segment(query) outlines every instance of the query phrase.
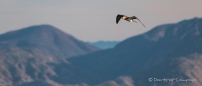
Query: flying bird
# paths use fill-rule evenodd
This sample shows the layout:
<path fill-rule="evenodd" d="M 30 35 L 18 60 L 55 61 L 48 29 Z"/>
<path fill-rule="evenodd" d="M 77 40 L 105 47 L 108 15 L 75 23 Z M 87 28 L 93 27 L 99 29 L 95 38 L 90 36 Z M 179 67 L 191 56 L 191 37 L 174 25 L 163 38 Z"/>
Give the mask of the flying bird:
<path fill-rule="evenodd" d="M 137 24 L 137 22 L 133 20 L 136 19 L 140 21 L 145 28 L 146 28 L 144 24 L 135 16 L 129 17 L 125 15 L 122 15 L 118 14 L 116 18 L 116 22 L 118 25 L 118 23 L 121 19 L 125 20 L 129 22 L 136 22 Z"/>

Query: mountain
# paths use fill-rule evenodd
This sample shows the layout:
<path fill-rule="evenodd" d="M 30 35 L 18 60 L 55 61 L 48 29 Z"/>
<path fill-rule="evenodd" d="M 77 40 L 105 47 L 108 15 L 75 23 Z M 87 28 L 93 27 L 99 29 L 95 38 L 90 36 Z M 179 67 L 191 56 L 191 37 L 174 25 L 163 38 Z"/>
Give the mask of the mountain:
<path fill-rule="evenodd" d="M 0 35 L 0 85 L 3 86 L 60 86 L 64 85 L 68 86 L 69 85 L 86 85 L 82 82 L 86 82 L 93 81 L 92 78 L 94 79 L 96 75 L 94 75 L 84 70 L 81 70 L 75 67 L 65 60 L 65 58 L 69 58 L 71 56 L 81 55 L 99 50 L 98 48 L 94 47 L 83 42 L 78 40 L 72 36 L 63 32 L 56 28 L 52 26 L 48 25 L 40 25 L 38 26 L 33 26 L 25 28 L 15 31 L 13 31 Z"/>
<path fill-rule="evenodd" d="M 202 70 L 200 60 L 201 62 L 202 50 L 202 28 L 202 18 L 192 18 L 194 19 L 184 20 L 180 22 L 172 24 L 166 24 L 158 26 L 147 32 L 127 39 L 117 45 L 115 48 L 103 50 L 85 55 L 67 59 L 73 65 L 84 69 L 96 74 L 101 78 L 99 86 L 120 86 L 124 85 L 129 86 L 201 86 L 202 84 L 201 78 L 202 78 L 201 74 Z M 149 82 L 148 79 L 151 78 L 166 78 L 170 79 L 170 78 L 193 79 L 197 79 L 197 82 L 191 82 L 187 84 L 183 82 L 182 83 L 174 82 L 170 82 L 166 83 L 162 82 L 159 83 L 155 82 Z M 129 82 L 126 82 L 126 79 L 130 81 L 130 85 L 128 85 Z"/>
<path fill-rule="evenodd" d="M 57 54 L 58 56 L 67 58 L 72 56 L 85 54 L 91 52 L 98 50 L 99 50 L 98 48 L 94 47 L 83 42 L 79 40 L 68 34 L 61 31 L 55 27 L 48 25 L 39 25 L 37 26 L 33 26 L 25 28 L 15 31 L 13 31 L 0 35 L 0 47 L 9 46 L 16 46 L 22 48 L 36 48 L 41 50 L 48 51 L 52 54 L 56 55 Z"/>
<path fill-rule="evenodd" d="M 96 42 L 86 42 L 89 44 L 97 47 L 101 49 L 104 49 L 113 48 L 120 42 L 116 41 L 98 41 Z"/>

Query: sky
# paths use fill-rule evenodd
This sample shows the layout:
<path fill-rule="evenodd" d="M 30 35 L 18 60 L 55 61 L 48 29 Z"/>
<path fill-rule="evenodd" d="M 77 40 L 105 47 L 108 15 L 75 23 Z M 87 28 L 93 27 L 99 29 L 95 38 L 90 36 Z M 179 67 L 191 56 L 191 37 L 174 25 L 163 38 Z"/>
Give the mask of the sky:
<path fill-rule="evenodd" d="M 170 23 L 176 23 L 182 20 L 186 19 L 190 19 L 196 17 L 202 18 L 202 0 L 0 0 L 0 34 L 10 31 L 16 30 L 27 27 L 35 25 L 49 24 L 56 27 L 65 32 L 75 37 L 80 40 L 93 42 L 101 40 L 110 41 L 122 41 L 130 37 L 140 34 L 144 33 L 158 25 Z M 115 24 L 117 14 L 121 14 L 129 16 L 135 16 L 139 18 L 144 24 L 146 28 L 143 27 L 140 22 L 136 23 L 129 23 L 126 21 L 120 21 L 119 24 Z"/>

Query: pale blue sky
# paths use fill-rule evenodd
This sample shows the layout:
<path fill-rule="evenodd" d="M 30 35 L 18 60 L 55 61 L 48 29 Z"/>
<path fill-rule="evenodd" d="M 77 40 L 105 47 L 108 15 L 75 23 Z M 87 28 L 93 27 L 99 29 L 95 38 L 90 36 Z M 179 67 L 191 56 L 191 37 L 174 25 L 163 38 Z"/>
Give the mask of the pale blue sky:
<path fill-rule="evenodd" d="M 121 41 L 129 37 L 143 33 L 149 30 L 158 25 L 168 23 L 175 23 L 185 19 L 188 19 L 196 17 L 202 17 L 202 0 L 96 0 L 38 0 L 0 0 L 0 34 L 10 31 L 34 25 L 49 24 L 54 26 L 72 35 L 81 40 L 86 41 L 111 40 L 116 40 Z M 124 14 L 130 16 L 136 15 L 144 24 L 148 28 L 144 28 L 140 23 L 129 23 L 125 21 L 121 21 L 118 25 L 114 22 L 117 14 Z"/>

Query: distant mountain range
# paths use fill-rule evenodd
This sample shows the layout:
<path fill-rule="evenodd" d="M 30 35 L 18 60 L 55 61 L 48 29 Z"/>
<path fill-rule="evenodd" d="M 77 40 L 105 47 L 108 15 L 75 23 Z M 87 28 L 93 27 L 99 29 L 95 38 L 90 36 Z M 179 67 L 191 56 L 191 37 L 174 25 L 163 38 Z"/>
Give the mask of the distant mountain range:
<path fill-rule="evenodd" d="M 91 72 L 99 76 L 100 82 L 99 86 L 201 86 L 202 84 L 201 78 L 202 70 L 202 59 L 201 61 L 202 55 L 202 18 L 194 18 L 189 20 L 184 20 L 178 23 L 172 24 L 166 24 L 158 26 L 147 32 L 140 35 L 129 38 L 118 44 L 115 48 L 111 49 L 104 50 L 92 53 L 85 55 L 67 59 L 73 65 L 82 68 Z M 170 82 L 157 82 L 149 81 L 149 79 L 154 80 L 154 78 L 163 79 L 170 79 L 175 78 L 183 80 L 190 79 L 195 79 L 195 81 L 186 83 L 187 82 L 176 82 L 178 81 Z"/>
<path fill-rule="evenodd" d="M 127 39 L 117 44 L 114 48 L 110 48 L 102 50 L 83 42 L 68 34 L 61 31 L 55 27 L 48 25 L 43 25 L 33 26 L 10 32 L 0 35 L 0 85 L 3 86 L 202 86 L 202 37 L 202 18 L 192 18 L 194 19 L 184 20 L 177 23 L 160 25 L 145 33 Z M 162 82 L 164 81 L 154 82 L 155 79 L 163 80 L 168 79 L 177 79 L 178 81 L 173 81 Z M 193 81 L 184 82 L 189 79 Z"/>
<path fill-rule="evenodd" d="M 91 45 L 92 45 L 101 49 L 106 49 L 113 48 L 120 42 L 116 41 L 98 41 L 96 42 L 86 42 Z"/>

